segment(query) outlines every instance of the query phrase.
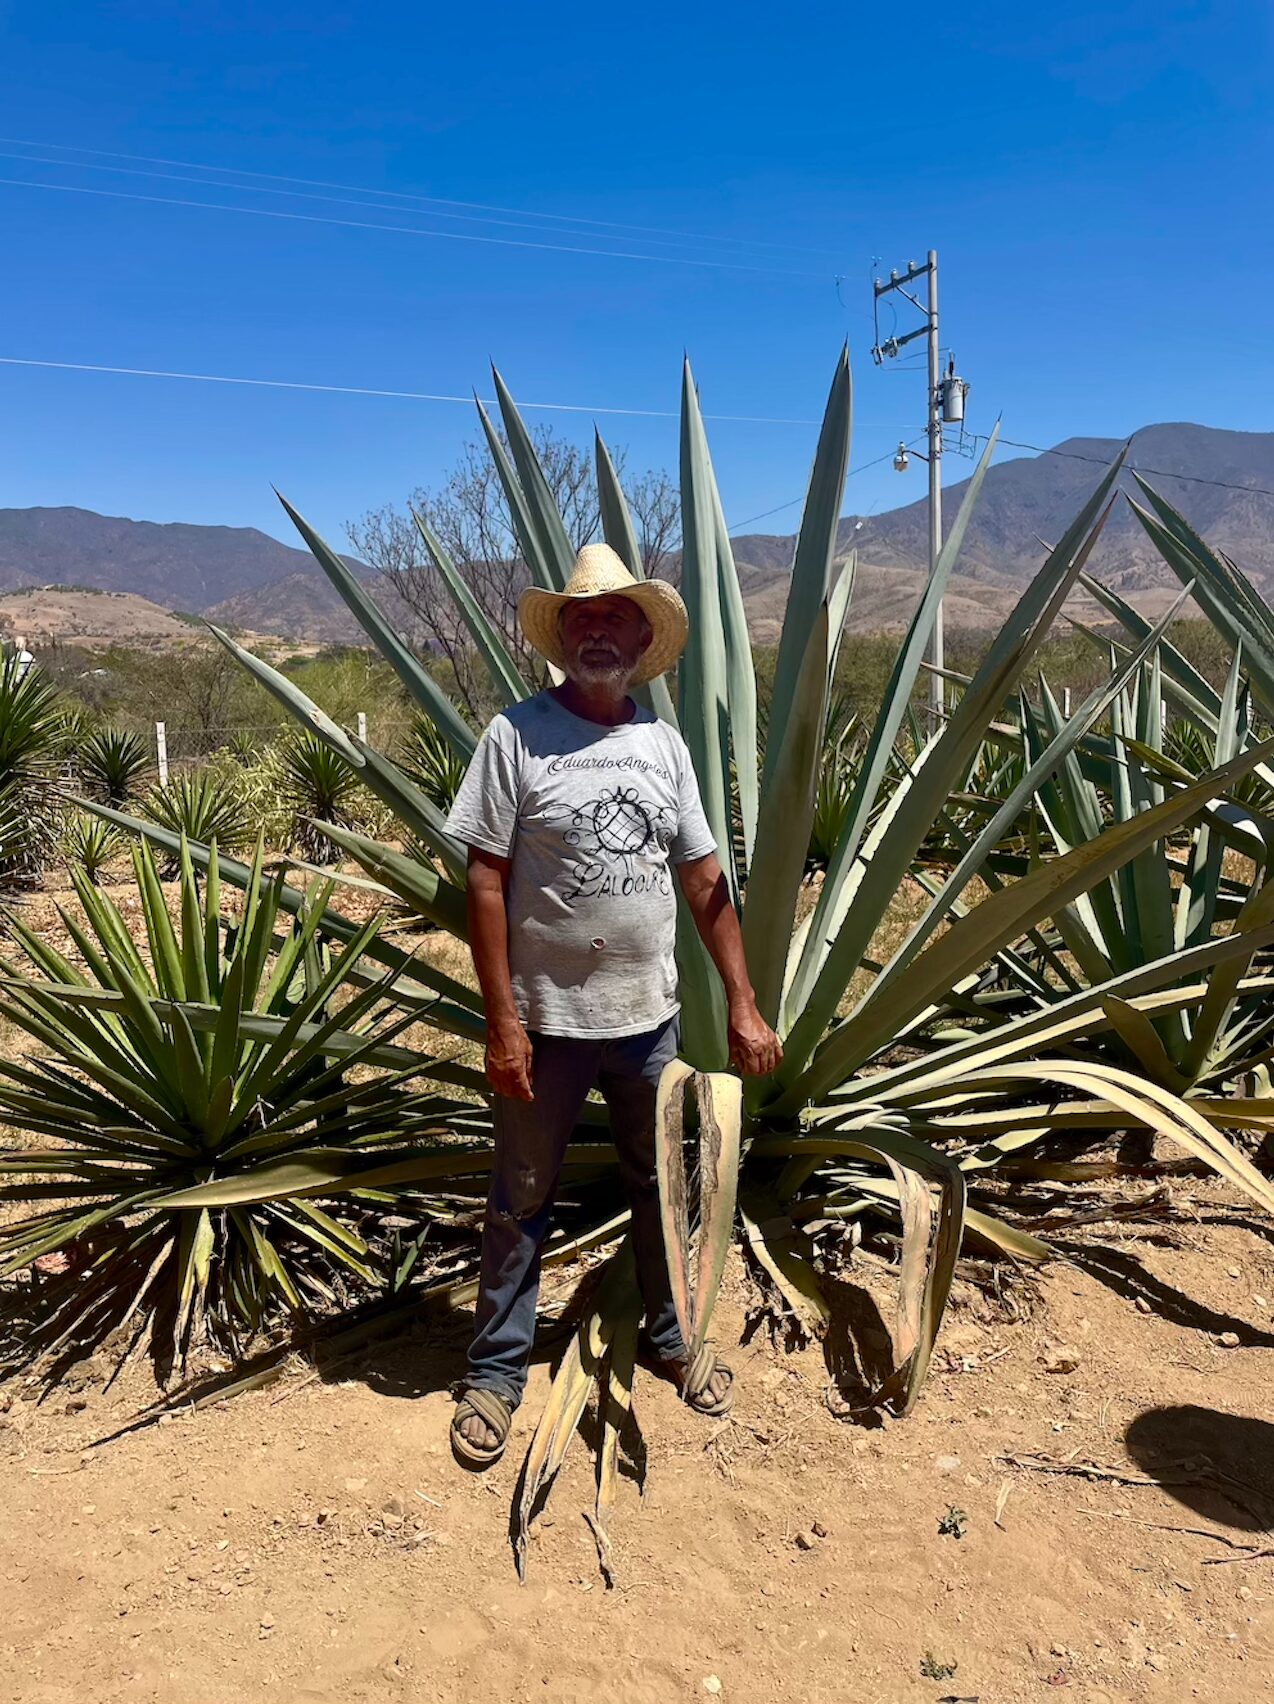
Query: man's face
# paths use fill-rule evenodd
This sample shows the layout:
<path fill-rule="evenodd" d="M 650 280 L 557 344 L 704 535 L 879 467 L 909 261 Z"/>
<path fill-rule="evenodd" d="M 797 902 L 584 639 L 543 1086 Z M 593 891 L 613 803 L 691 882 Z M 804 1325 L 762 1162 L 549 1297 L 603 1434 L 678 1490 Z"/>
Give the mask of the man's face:
<path fill-rule="evenodd" d="M 645 615 L 634 601 L 619 594 L 607 594 L 566 604 L 559 621 L 566 674 L 580 685 L 623 691 L 635 672 L 642 655 L 651 642 L 652 632 Z"/>

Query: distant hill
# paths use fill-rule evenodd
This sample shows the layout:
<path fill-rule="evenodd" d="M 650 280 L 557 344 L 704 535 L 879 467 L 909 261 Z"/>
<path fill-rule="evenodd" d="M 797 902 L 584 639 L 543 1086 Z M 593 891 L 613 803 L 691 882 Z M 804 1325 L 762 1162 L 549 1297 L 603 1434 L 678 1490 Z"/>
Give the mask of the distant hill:
<path fill-rule="evenodd" d="M 308 551 L 288 546 L 257 529 L 139 521 L 72 507 L 0 509 L 0 589 L 56 583 L 135 593 L 167 608 L 201 612 L 232 597 L 267 585 L 299 571 L 318 574 Z"/>
<path fill-rule="evenodd" d="M 362 633 L 309 555 L 254 529 L 134 521 L 74 508 L 0 509 L 0 589 L 56 582 L 134 593 L 169 609 L 204 613 L 220 623 L 317 643 L 361 640 Z M 1065 441 L 1051 453 L 1006 459 L 989 470 L 946 603 L 949 626 L 985 628 L 998 624 L 1042 559 L 1041 539 L 1059 538 L 1120 446 L 1114 439 L 1078 438 Z M 1265 592 L 1274 591 L 1274 499 L 1251 488 L 1274 490 L 1274 433 L 1243 433 L 1188 424 L 1143 427 L 1133 438 L 1131 460 L 1137 467 L 1159 470 L 1150 480 L 1207 538 L 1235 558 Z M 883 514 L 842 519 L 840 548 L 858 548 L 860 568 L 849 624 L 858 629 L 898 627 L 908 619 L 926 569 L 928 523 L 921 462 L 898 488 L 919 493 L 916 501 Z M 1125 504 L 1119 502 L 1094 557 L 1091 568 L 1150 614 L 1164 607 L 1174 581 Z M 753 632 L 762 641 L 774 639 L 781 617 L 795 540 L 789 535 L 748 534 L 733 540 Z M 951 522 L 967 480 L 944 489 L 944 517 Z M 948 454 L 946 475 L 968 464 Z M 1178 478 L 1184 473 L 1218 484 Z"/>
<path fill-rule="evenodd" d="M 188 642 L 198 636 L 198 624 L 133 593 L 103 591 L 75 586 L 53 585 L 0 593 L 0 631 L 8 637 L 21 637 L 37 650 L 51 642 L 69 643 L 97 649 L 115 643 L 170 645 Z"/>
<path fill-rule="evenodd" d="M 1187 424 L 1165 424 L 1145 427 L 1133 436 L 1129 461 L 1137 468 L 1163 470 L 1145 477 L 1213 544 L 1234 558 L 1259 585 L 1274 583 L 1274 498 L 1242 487 L 1274 488 L 1274 433 L 1244 433 Z M 1019 583 L 1038 566 L 1042 553 L 1036 537 L 1055 541 L 1080 508 L 1121 446 L 1115 439 L 1074 438 L 1057 445 L 1051 453 L 1002 461 L 989 470 L 961 552 L 960 573 L 991 584 Z M 927 500 L 920 500 L 872 518 L 847 517 L 840 528 L 843 547 L 856 542 L 861 560 L 882 566 L 917 568 L 927 560 Z M 1124 503 L 1117 504 L 1092 560 L 1093 571 L 1119 589 L 1139 590 L 1169 582 L 1169 577 L 1139 522 Z M 967 484 L 966 479 L 943 489 L 944 520 L 952 520 Z M 1135 482 L 1125 473 L 1120 488 L 1138 496 Z M 949 455 L 944 463 L 948 479 L 958 463 Z M 746 557 L 751 540 L 739 540 L 739 553 Z"/>
<path fill-rule="evenodd" d="M 199 641 L 207 635 L 203 621 L 195 616 L 176 613 L 133 593 L 101 591 L 85 587 L 53 585 L 0 593 L 0 635 L 7 641 L 21 638 L 37 653 L 52 644 L 68 645 L 95 652 L 116 645 L 165 650 Z M 259 630 L 237 627 L 235 636 L 258 652 L 278 653 L 282 649 L 315 649 L 312 645 Z"/>

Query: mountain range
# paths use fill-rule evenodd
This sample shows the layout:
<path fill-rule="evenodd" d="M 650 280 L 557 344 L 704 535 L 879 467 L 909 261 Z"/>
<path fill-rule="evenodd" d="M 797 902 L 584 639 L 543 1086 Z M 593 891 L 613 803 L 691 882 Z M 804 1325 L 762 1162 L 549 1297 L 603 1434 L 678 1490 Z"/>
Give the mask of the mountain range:
<path fill-rule="evenodd" d="M 136 521 L 68 507 L 0 509 L 0 590 L 58 585 L 137 594 L 166 609 L 196 613 L 238 628 L 314 642 L 356 640 L 362 634 L 308 553 L 251 528 Z M 988 472 L 946 603 L 949 626 L 985 629 L 997 625 L 1043 557 L 1041 540 L 1054 541 L 1071 520 L 1120 446 L 1118 439 L 1073 438 L 1044 453 L 1002 460 Z M 1213 543 L 1233 557 L 1266 592 L 1274 587 L 1274 433 L 1237 432 L 1182 423 L 1147 426 L 1133 436 L 1129 461 Z M 898 627 L 907 621 L 927 565 L 927 501 L 920 499 L 882 514 L 844 517 L 839 533 L 842 551 L 856 547 L 860 563 L 850 625 L 861 630 Z M 1118 503 L 1089 566 L 1149 613 L 1164 607 L 1174 582 L 1126 504 Z M 754 637 L 766 643 L 777 635 L 794 546 L 790 535 L 746 534 L 732 540 Z M 944 488 L 944 519 L 954 518 L 966 481 Z M 949 478 L 958 458 L 948 451 L 945 470 Z M 923 463 L 916 459 L 909 477 L 923 476 Z M 1125 472 L 1120 483 L 1135 495 L 1135 485 Z"/>

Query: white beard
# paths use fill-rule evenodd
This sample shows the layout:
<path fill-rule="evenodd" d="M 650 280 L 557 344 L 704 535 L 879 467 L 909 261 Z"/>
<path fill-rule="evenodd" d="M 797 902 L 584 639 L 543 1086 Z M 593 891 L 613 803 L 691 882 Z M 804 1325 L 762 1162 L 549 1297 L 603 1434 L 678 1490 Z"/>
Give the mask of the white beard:
<path fill-rule="evenodd" d="M 617 659 L 604 663 L 586 663 L 579 659 L 566 671 L 577 684 L 592 689 L 606 688 L 612 691 L 617 695 L 625 691 L 636 672 L 636 664 Z"/>

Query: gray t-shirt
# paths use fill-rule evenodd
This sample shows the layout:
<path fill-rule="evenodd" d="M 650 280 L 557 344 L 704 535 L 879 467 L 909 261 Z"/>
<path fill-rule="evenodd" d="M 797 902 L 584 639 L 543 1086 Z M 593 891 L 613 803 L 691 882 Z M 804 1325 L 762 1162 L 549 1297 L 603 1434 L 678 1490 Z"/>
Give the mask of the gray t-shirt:
<path fill-rule="evenodd" d="M 496 716 L 482 736 L 448 818 L 449 833 L 464 844 L 512 858 L 508 903 L 510 971 L 519 1014 L 529 1030 L 560 1036 L 606 1038 L 644 1033 L 668 1021 L 679 1009 L 675 960 L 676 897 L 669 864 L 703 858 L 717 849 L 703 810 L 688 750 L 679 732 L 639 706 L 633 720 L 612 728 L 581 719 L 544 691 Z"/>

